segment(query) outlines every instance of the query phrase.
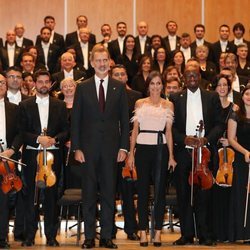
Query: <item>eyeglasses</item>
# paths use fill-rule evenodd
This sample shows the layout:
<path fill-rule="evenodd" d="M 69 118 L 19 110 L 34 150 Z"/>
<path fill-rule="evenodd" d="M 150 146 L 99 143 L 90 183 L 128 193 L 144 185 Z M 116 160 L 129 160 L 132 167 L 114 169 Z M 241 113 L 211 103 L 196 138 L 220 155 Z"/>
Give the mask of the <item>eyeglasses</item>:
<path fill-rule="evenodd" d="M 18 79 L 19 80 L 23 78 L 21 76 L 13 75 L 8 75 L 7 78 L 12 79 Z"/>

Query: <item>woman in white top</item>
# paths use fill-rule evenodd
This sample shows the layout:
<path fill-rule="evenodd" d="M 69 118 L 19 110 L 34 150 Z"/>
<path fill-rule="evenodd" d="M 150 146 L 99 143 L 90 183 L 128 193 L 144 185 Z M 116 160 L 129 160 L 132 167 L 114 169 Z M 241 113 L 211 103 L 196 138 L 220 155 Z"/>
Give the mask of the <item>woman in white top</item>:
<path fill-rule="evenodd" d="M 152 71 L 149 75 L 146 81 L 149 93 L 149 97 L 137 101 L 135 105 L 135 114 L 132 119 L 134 123 L 131 139 L 130 152 L 128 159 L 128 164 L 132 169 L 135 165 L 137 168 L 138 182 L 138 210 L 140 237 L 140 246 L 148 246 L 146 231 L 148 227 L 148 201 L 150 180 L 152 179 L 155 185 L 154 192 L 155 201 L 154 206 L 155 234 L 154 232 L 154 246 L 161 246 L 161 231 L 163 223 L 165 207 L 165 200 L 166 180 L 167 170 L 171 167 L 175 168 L 176 164 L 173 155 L 173 144 L 172 133 L 173 111 L 173 104 L 169 101 L 162 98 L 163 83 L 161 74 L 156 71 Z"/>

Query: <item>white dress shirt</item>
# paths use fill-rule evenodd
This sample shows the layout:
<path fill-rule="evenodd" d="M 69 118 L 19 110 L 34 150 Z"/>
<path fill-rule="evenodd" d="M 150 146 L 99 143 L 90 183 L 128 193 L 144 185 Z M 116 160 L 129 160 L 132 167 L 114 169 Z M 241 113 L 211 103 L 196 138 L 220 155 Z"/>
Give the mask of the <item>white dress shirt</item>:
<path fill-rule="evenodd" d="M 240 92 L 240 84 L 238 75 L 236 73 L 235 78 L 235 79 L 232 83 L 232 89 L 238 92 Z"/>
<path fill-rule="evenodd" d="M 226 42 L 220 40 L 221 51 L 224 52 L 226 52 L 226 48 L 227 48 L 228 41 L 224 41 Z"/>
<path fill-rule="evenodd" d="M 204 45 L 204 39 L 196 39 L 196 44 L 197 46 Z"/>
<path fill-rule="evenodd" d="M 197 131 L 196 132 L 197 126 L 198 126 L 200 121 L 203 120 L 202 104 L 201 97 L 201 93 L 199 87 L 195 93 L 194 91 L 194 93 L 189 90 L 187 90 L 187 97 L 186 116 L 186 135 L 188 136 L 192 136 L 196 135 Z M 204 136 L 204 132 L 203 130 L 202 136 Z"/>
<path fill-rule="evenodd" d="M 9 63 L 9 67 L 15 66 L 14 65 L 14 61 L 15 51 L 15 44 L 12 45 L 8 44 L 7 45 L 7 50 Z"/>
<path fill-rule="evenodd" d="M 0 120 L 1 118 L 0 127 L 0 137 L 3 149 L 5 150 L 7 148 L 6 133 L 6 123 L 5 106 L 4 99 L 3 97 L 0 101 Z"/>
<path fill-rule="evenodd" d="M 171 51 L 175 50 L 176 48 L 176 39 L 177 41 L 176 35 L 174 36 L 169 35 L 168 37 Z"/>
<path fill-rule="evenodd" d="M 44 53 L 45 62 L 45 66 L 48 70 L 47 62 L 48 64 L 48 56 L 50 43 L 44 44 L 46 43 L 42 42 L 41 43 Z"/>
<path fill-rule="evenodd" d="M 42 98 L 41 98 L 38 96 L 36 96 L 36 102 L 38 106 L 40 120 L 41 126 L 41 132 L 43 132 L 43 129 L 46 128 L 47 128 L 48 124 L 49 105 L 49 96 Z"/>
<path fill-rule="evenodd" d="M 239 44 L 245 43 L 243 41 L 243 38 L 237 39 L 238 38 L 234 38 L 234 43 L 237 47 Z"/>
<path fill-rule="evenodd" d="M 88 54 L 88 43 L 89 42 L 85 43 L 80 42 L 80 44 L 83 56 L 84 62 L 84 67 L 87 71 L 88 69 L 88 59 L 89 61 Z"/>
<path fill-rule="evenodd" d="M 146 41 L 147 37 L 148 36 L 141 37 L 143 36 L 139 36 L 140 47 L 141 49 L 141 54 L 144 54 Z"/>
<path fill-rule="evenodd" d="M 68 72 L 65 70 L 63 70 L 64 74 L 65 79 L 66 78 L 70 78 L 74 79 L 73 73 L 73 69 L 69 72 Z"/>
<path fill-rule="evenodd" d="M 16 42 L 19 47 L 22 47 L 23 43 L 23 37 L 19 38 L 20 37 L 16 36 Z"/>
<path fill-rule="evenodd" d="M 109 79 L 108 75 L 104 78 L 102 79 L 104 80 L 102 84 L 104 89 L 104 96 L 106 102 L 107 89 L 108 87 L 108 79 Z M 99 100 L 99 90 L 100 82 L 101 78 L 100 78 L 95 75 L 94 77 L 95 81 L 96 88 L 98 100 Z"/>
<path fill-rule="evenodd" d="M 13 103 L 17 105 L 21 102 L 21 92 L 19 91 L 16 92 L 18 93 L 14 94 L 8 90 L 7 92 L 7 96 L 9 100 L 9 102 Z"/>
<path fill-rule="evenodd" d="M 185 63 L 187 63 L 187 62 L 191 57 L 191 48 L 189 47 L 185 49 L 186 48 L 180 47 L 180 49 L 183 53 L 185 58 Z"/>
<path fill-rule="evenodd" d="M 120 50 L 121 55 L 123 52 L 124 41 L 125 37 L 118 37 L 118 42 Z"/>
<path fill-rule="evenodd" d="M 51 35 L 49 42 L 51 44 L 53 44 L 54 34 L 55 33 L 54 30 L 52 30 Z"/>

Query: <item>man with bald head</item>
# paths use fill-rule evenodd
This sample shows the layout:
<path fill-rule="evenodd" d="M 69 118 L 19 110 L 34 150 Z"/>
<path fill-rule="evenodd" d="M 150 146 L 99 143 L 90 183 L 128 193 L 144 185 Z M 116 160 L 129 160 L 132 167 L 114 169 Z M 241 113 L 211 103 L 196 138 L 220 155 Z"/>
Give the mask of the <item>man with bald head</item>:
<path fill-rule="evenodd" d="M 136 52 L 139 54 L 143 55 L 144 54 L 149 54 L 150 46 L 150 37 L 146 34 L 148 34 L 148 24 L 144 21 L 140 21 L 137 26 L 138 35 L 135 39 Z"/>
<path fill-rule="evenodd" d="M 56 82 L 52 85 L 51 91 L 59 91 L 60 89 L 60 82 L 64 79 L 69 77 L 77 81 L 81 79 L 81 81 L 85 80 L 86 78 L 86 72 L 83 70 L 78 70 L 74 69 L 74 67 L 76 64 L 74 57 L 71 53 L 67 52 L 63 53 L 60 60 L 61 64 L 61 71 L 56 73 L 52 75 L 52 82 Z"/>
<path fill-rule="evenodd" d="M 16 37 L 16 43 L 20 48 L 24 49 L 30 46 L 33 46 L 33 41 L 29 39 L 24 37 L 24 35 L 25 29 L 23 24 L 19 23 L 18 22 L 15 26 L 14 31 L 15 29 Z"/>
<path fill-rule="evenodd" d="M 16 45 L 16 34 L 14 30 L 8 30 L 6 34 L 6 40 L 5 47 L 1 48 L 0 51 L 0 60 L 2 64 L 2 70 L 4 71 L 8 69 L 9 67 L 14 66 L 19 66 L 20 64 L 22 49 Z"/>

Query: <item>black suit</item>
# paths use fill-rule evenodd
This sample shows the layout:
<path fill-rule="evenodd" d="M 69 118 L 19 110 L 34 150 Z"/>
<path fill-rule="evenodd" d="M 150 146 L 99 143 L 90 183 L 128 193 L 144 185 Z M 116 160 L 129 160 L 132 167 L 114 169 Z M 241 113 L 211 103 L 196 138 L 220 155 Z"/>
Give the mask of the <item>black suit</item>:
<path fill-rule="evenodd" d="M 1 37 L 0 40 L 0 48 L 3 47 L 3 41 Z"/>
<path fill-rule="evenodd" d="M 151 40 L 149 36 L 147 36 L 146 39 L 144 50 L 144 54 L 146 55 L 150 55 L 150 42 Z M 136 52 L 138 55 L 142 55 L 140 42 L 139 37 L 138 35 L 136 38 L 135 36 L 135 44 Z"/>
<path fill-rule="evenodd" d="M 219 70 L 219 61 L 220 55 L 222 51 L 220 43 L 220 41 L 218 41 L 214 43 L 211 45 L 212 59 L 213 63 L 214 62 L 217 67 L 218 72 Z M 228 41 L 226 49 L 226 51 L 224 52 L 228 53 L 232 53 L 236 54 L 236 46 L 232 43 Z"/>
<path fill-rule="evenodd" d="M 55 32 L 54 31 L 53 42 L 51 42 L 60 48 L 60 53 L 62 54 L 65 50 L 65 46 L 64 37 L 62 35 Z M 36 46 L 41 45 L 41 39 L 40 35 L 37 35 L 36 40 Z"/>
<path fill-rule="evenodd" d="M 86 162 L 82 164 L 83 172 L 83 212 L 85 228 L 85 239 L 94 239 L 96 231 L 95 227 L 96 221 L 96 201 L 99 186 L 100 201 L 101 205 L 100 224 L 102 225 L 100 238 L 104 239 L 111 239 L 113 225 L 114 207 L 115 190 L 117 166 L 117 157 L 119 149 L 128 149 L 129 137 L 129 128 L 128 105 L 127 96 L 125 90 L 125 86 L 121 83 L 111 78 L 108 79 L 108 85 L 106 98 L 105 111 L 102 113 L 99 108 L 99 105 L 94 77 L 93 77 L 77 85 L 71 119 L 71 126 L 72 150 L 80 149 L 84 154 Z"/>
<path fill-rule="evenodd" d="M 65 79 L 65 76 L 64 71 L 59 71 L 61 72 L 54 73 L 52 76 L 52 81 L 54 84 L 51 89 L 50 91 L 59 91 L 60 89 L 60 84 L 63 79 Z M 81 81 L 85 80 L 86 76 L 86 75 L 85 71 L 82 71 L 73 69 L 73 79 L 76 81 L 82 78 L 84 78 Z"/>
<path fill-rule="evenodd" d="M 2 65 L 2 69 L 5 71 L 6 70 L 10 67 L 9 62 L 7 47 L 8 46 L 0 48 L 0 60 Z M 20 66 L 21 56 L 22 52 L 22 48 L 21 48 L 16 45 L 15 47 L 14 56 L 14 66 Z"/>
<path fill-rule="evenodd" d="M 175 148 L 175 158 L 177 162 L 177 166 L 175 170 L 175 179 L 177 191 L 177 196 L 180 214 L 181 235 L 188 238 L 194 236 L 193 211 L 190 202 L 191 187 L 188 183 L 188 179 L 192 163 L 191 155 L 188 149 L 186 149 L 184 141 L 186 136 L 187 96 L 187 90 L 184 90 L 179 93 L 171 95 L 169 99 L 173 102 L 175 111 L 175 120 L 173 126 L 173 133 Z M 214 152 L 218 140 L 223 132 L 222 109 L 218 94 L 212 91 L 206 91 L 201 89 L 201 95 L 202 109 L 205 131 L 205 136 L 208 140 L 210 152 Z M 209 219 L 210 207 L 211 203 L 209 203 L 211 194 L 210 190 L 205 190 L 195 189 L 194 196 L 194 201 L 196 220 L 199 239 L 211 239 L 211 227 Z M 210 161 L 212 164 L 212 159 Z"/>
<path fill-rule="evenodd" d="M 174 50 L 171 50 L 169 39 L 169 36 L 167 36 L 163 38 L 163 45 L 166 49 L 167 55 L 170 56 L 172 55 L 172 53 Z M 180 37 L 178 36 L 176 36 L 176 46 L 175 50 L 177 50 L 179 49 L 181 45 L 180 44 Z"/>
<path fill-rule="evenodd" d="M 75 32 L 69 33 L 67 34 L 66 37 L 65 41 L 66 47 L 67 48 L 79 42 L 78 35 L 77 31 L 73 31 Z M 89 39 L 89 43 L 91 43 L 95 45 L 96 43 L 96 36 L 94 34 L 90 33 Z"/>
<path fill-rule="evenodd" d="M 27 38 L 23 38 L 23 41 L 22 46 L 19 46 L 23 49 L 25 49 L 31 46 L 33 46 L 33 41 Z M 5 41 L 5 45 L 6 47 L 6 43 Z"/>
<path fill-rule="evenodd" d="M 94 46 L 95 45 L 89 42 L 88 45 L 88 67 L 87 71 L 84 67 L 84 57 L 82 51 L 81 45 L 80 42 L 77 42 L 74 47 L 76 52 L 76 61 L 77 65 L 79 65 L 81 70 L 86 70 L 87 78 L 89 78 L 94 75 L 94 71 L 90 63 L 90 59 L 89 61 L 91 51 Z"/>
<path fill-rule="evenodd" d="M 16 152 L 17 153 L 22 144 L 22 140 L 21 136 L 19 132 L 19 128 L 18 126 L 20 121 L 19 118 L 20 118 L 19 113 L 19 109 L 17 105 L 4 101 L 5 107 L 6 129 L 6 135 L 7 147 L 9 148 L 14 147 Z M 4 241 L 7 240 L 7 236 L 9 231 L 9 206 L 8 202 L 9 200 L 9 196 L 3 193 L 1 189 L 0 190 L 0 241 Z M 0 180 L 2 180 L 1 178 L 2 176 L 1 175 Z"/>
<path fill-rule="evenodd" d="M 51 74 L 55 73 L 56 68 L 58 64 L 58 60 L 60 55 L 60 48 L 54 44 L 50 44 L 49 47 L 48 55 L 47 64 L 48 69 Z M 38 55 L 37 62 L 45 66 L 45 58 L 44 51 L 41 44 L 37 46 L 38 51 Z"/>
<path fill-rule="evenodd" d="M 32 149 L 27 149 L 27 145 L 36 148 L 38 147 L 37 138 L 41 133 L 41 124 L 39 114 L 38 106 L 36 102 L 36 95 L 20 103 L 21 121 L 21 130 L 24 140 L 23 153 L 22 158 L 23 162 L 27 164 L 27 166 L 24 170 L 24 177 L 27 187 L 25 199 L 25 208 L 26 216 L 25 214 L 26 228 L 26 240 L 34 240 L 35 234 L 37 229 L 36 212 L 36 208 L 34 205 L 35 179 L 37 167 L 37 162 L 36 157 L 39 151 Z M 61 149 L 55 150 L 50 150 L 54 156 L 54 162 L 52 166 L 53 171 L 54 171 L 58 181 L 60 174 L 62 161 L 61 148 L 68 139 L 68 128 L 67 113 L 65 103 L 50 96 L 49 101 L 49 107 L 47 131 L 47 135 L 57 139 L 59 144 L 57 146 Z M 58 182 L 53 186 L 44 190 L 44 210 L 45 232 L 47 240 L 55 238 L 57 233 L 58 225 L 58 209 L 57 205 L 58 193 L 57 186 L 58 188 Z"/>
<path fill-rule="evenodd" d="M 118 61 L 118 59 L 121 55 L 122 57 L 122 55 L 119 45 L 118 39 L 116 39 L 112 41 L 108 44 L 108 48 L 110 55 L 111 59 L 113 59 L 116 64 Z"/>

